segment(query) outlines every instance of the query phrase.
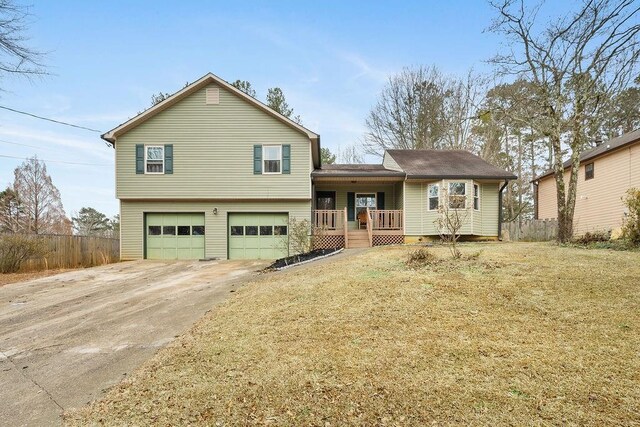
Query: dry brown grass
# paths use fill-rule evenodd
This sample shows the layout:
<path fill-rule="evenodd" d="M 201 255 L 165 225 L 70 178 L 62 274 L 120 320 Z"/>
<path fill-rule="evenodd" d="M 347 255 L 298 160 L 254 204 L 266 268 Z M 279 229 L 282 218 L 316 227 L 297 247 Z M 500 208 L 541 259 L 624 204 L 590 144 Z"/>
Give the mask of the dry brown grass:
<path fill-rule="evenodd" d="M 632 425 L 640 423 L 640 254 L 567 248 L 541 243 L 462 244 L 463 254 L 482 253 L 452 265 L 444 248 L 431 249 L 441 261 L 420 269 L 408 269 L 405 263 L 411 247 L 383 247 L 330 263 L 269 275 L 242 289 L 232 299 L 205 317 L 188 333 L 143 366 L 133 377 L 113 389 L 102 401 L 65 415 L 68 424 L 149 425 L 283 425 L 287 426 L 366 425 Z"/>

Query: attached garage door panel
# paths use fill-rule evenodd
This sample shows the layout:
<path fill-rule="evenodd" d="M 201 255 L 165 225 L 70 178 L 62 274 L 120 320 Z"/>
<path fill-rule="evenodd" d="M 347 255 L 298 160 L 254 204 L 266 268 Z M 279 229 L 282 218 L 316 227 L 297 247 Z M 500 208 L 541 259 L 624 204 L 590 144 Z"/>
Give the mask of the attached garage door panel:
<path fill-rule="evenodd" d="M 204 213 L 147 213 L 146 218 L 146 259 L 197 259 L 204 258 L 205 240 Z"/>
<path fill-rule="evenodd" d="M 229 218 L 229 259 L 275 259 L 284 257 L 288 255 L 288 214 L 284 213 L 230 213 Z"/>

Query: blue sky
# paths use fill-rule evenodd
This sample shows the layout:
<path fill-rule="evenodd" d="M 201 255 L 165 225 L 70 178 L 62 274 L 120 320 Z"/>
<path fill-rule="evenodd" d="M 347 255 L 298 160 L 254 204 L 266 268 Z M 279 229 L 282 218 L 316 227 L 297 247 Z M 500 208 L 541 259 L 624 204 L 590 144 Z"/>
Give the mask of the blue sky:
<path fill-rule="evenodd" d="M 45 62 L 51 75 L 34 81 L 13 78 L 0 80 L 0 105 L 105 131 L 109 130 L 148 106 L 153 93 L 175 91 L 210 71 L 228 81 L 238 79 L 249 80 L 263 100 L 269 87 L 280 86 L 296 114 L 300 114 L 305 126 L 321 134 L 323 146 L 335 151 L 359 140 L 364 132 L 364 120 L 388 76 L 409 65 L 435 64 L 445 73 L 464 74 L 471 67 L 480 72 L 489 71 L 486 60 L 498 51 L 500 42 L 497 36 L 484 31 L 494 14 L 485 1 L 415 1 L 403 2 L 351 1 L 309 2 L 300 0 L 263 2 L 228 1 L 178 2 L 160 1 L 138 2 L 110 1 L 103 2 L 39 1 L 32 3 L 29 30 L 30 46 L 47 52 Z M 60 189 L 67 214 L 71 215 L 84 206 L 91 206 L 110 216 L 119 211 L 114 189 L 113 153 L 95 133 L 65 127 L 0 110 L 0 155 L 19 157 L 37 156 L 45 160 L 54 184 Z M 13 179 L 13 171 L 23 160 L 0 157 L 0 187 L 5 188 Z M 87 163 L 75 165 L 53 161 Z"/>

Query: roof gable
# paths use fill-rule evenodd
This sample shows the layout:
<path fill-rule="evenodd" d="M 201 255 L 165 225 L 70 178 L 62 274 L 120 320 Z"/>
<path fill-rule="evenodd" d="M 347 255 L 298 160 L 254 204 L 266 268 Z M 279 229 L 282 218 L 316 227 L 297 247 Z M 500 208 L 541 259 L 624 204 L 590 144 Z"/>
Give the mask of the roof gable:
<path fill-rule="evenodd" d="M 239 97 L 256 108 L 268 114 L 284 124 L 305 135 L 310 139 L 313 148 L 312 153 L 314 165 L 320 166 L 320 137 L 317 133 L 313 132 L 272 109 L 258 100 L 244 93 L 212 73 L 209 73 L 175 93 L 162 101 L 123 123 L 111 130 L 101 135 L 101 138 L 109 142 L 115 146 L 116 141 L 118 137 L 123 135 L 127 132 L 145 122 L 152 117 L 167 109 L 201 89 L 213 83 L 218 85 L 223 89 Z"/>

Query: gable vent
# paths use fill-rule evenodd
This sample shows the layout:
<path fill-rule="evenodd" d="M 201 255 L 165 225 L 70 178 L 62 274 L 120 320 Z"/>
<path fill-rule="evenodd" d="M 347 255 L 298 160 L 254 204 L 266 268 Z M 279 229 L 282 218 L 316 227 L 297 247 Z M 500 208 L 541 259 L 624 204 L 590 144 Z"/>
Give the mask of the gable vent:
<path fill-rule="evenodd" d="M 208 105 L 219 104 L 219 88 L 207 88 L 206 91 L 206 104 Z"/>

